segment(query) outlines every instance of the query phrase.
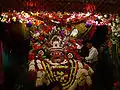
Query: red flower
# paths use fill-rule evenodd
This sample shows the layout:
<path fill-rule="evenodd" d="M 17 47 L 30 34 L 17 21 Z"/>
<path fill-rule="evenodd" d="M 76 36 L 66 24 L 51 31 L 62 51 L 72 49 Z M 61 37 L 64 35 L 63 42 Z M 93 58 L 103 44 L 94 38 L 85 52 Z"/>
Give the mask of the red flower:
<path fill-rule="evenodd" d="M 30 53 L 28 56 L 28 60 L 34 60 L 35 58 L 35 54 L 34 53 Z"/>
<path fill-rule="evenodd" d="M 70 17 L 70 15 L 64 15 L 63 18 L 66 19 Z"/>
<path fill-rule="evenodd" d="M 74 44 L 77 42 L 73 39 L 70 39 L 70 42 Z"/>
<path fill-rule="evenodd" d="M 44 30 L 47 34 L 48 33 L 52 30 L 52 26 L 46 27 L 44 25 Z"/>
<path fill-rule="evenodd" d="M 49 26 L 48 29 L 51 30 L 52 30 L 52 27 L 54 26 Z"/>
<path fill-rule="evenodd" d="M 32 40 L 32 43 L 36 42 L 34 41 L 36 40 Z"/>
<path fill-rule="evenodd" d="M 38 48 L 38 46 L 39 45 L 36 44 L 32 45 L 32 48 L 35 50 L 39 49 Z"/>
<path fill-rule="evenodd" d="M 42 46 L 38 46 L 38 49 L 42 49 Z"/>
<path fill-rule="evenodd" d="M 80 60 L 82 58 L 78 55 L 76 55 L 77 59 Z"/>
<path fill-rule="evenodd" d="M 70 31 L 72 29 L 68 27 L 68 28 L 65 29 L 68 31 Z"/>
<path fill-rule="evenodd" d="M 68 52 L 70 52 L 74 51 L 74 47 L 73 46 L 69 46 L 67 49 Z"/>
<path fill-rule="evenodd" d="M 43 38 L 45 37 L 41 36 L 38 38 L 42 41 L 45 39 Z"/>

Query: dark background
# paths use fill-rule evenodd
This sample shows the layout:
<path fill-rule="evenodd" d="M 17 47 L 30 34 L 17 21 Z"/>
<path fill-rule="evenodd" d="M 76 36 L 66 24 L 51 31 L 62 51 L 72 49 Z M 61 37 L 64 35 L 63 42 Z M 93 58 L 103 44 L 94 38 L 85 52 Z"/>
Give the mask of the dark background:
<path fill-rule="evenodd" d="M 0 0 L 0 7 L 2 7 L 4 11 L 5 10 L 13 9 L 20 10 L 34 10 L 34 11 L 39 9 L 41 10 L 56 11 L 70 11 L 68 12 L 77 11 L 84 11 L 83 8 L 85 7 L 86 3 L 93 2 L 94 2 L 94 3 L 96 6 L 96 12 L 109 13 L 118 13 L 120 10 L 120 5 L 119 0 L 32 0 L 31 1 L 35 2 L 37 2 L 37 6 L 35 7 L 27 8 L 29 7 L 24 6 L 24 2 L 27 1 L 29 1 L 31 0 L 27 0 Z"/>

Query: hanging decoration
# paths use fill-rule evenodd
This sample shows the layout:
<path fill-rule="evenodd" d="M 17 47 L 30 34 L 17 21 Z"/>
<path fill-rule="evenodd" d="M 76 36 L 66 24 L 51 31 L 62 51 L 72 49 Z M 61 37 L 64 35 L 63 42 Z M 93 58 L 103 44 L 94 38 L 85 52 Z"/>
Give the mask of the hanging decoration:
<path fill-rule="evenodd" d="M 116 16 L 116 18 L 113 22 L 109 23 L 110 28 L 112 29 L 111 40 L 113 44 L 116 44 L 116 56 L 118 57 L 115 57 L 119 59 L 120 55 L 120 41 L 119 43 L 120 39 L 120 18 L 118 13 Z"/>
<path fill-rule="evenodd" d="M 108 24 L 112 19 L 113 21 L 114 16 L 112 15 L 111 14 L 109 18 L 106 18 L 101 15 L 99 14 L 92 15 L 94 14 L 88 12 L 86 13 L 74 13 L 76 12 L 70 13 L 66 12 L 63 14 L 59 12 L 55 13 L 56 12 L 49 13 L 51 12 L 42 12 L 44 11 L 33 13 L 34 12 L 27 13 L 23 11 L 21 12 L 10 12 L 2 13 L 1 16 L 0 21 L 2 22 L 11 23 L 13 20 L 14 22 L 19 21 L 21 23 L 28 23 L 30 20 L 33 24 L 37 25 L 45 23 L 47 24 L 51 24 L 66 25 L 76 24 L 80 23 L 84 21 L 85 22 L 87 22 L 86 25 L 88 27 L 91 25 L 108 25 Z"/>
<path fill-rule="evenodd" d="M 120 36 L 120 18 L 117 14 L 115 21 L 114 19 L 114 22 L 109 23 L 109 25 L 111 28 L 113 33 L 112 34 L 112 39 L 116 40 L 117 38 L 117 42 L 119 40 Z"/>

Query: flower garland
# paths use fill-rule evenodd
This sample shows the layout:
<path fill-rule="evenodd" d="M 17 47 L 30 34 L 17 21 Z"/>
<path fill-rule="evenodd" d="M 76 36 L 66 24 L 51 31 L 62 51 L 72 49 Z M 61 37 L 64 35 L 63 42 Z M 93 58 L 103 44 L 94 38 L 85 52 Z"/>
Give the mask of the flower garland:
<path fill-rule="evenodd" d="M 21 23 L 27 23 L 28 28 L 29 27 L 33 25 L 39 26 L 41 24 L 47 24 L 49 23 L 59 25 L 57 24 L 65 25 L 69 24 L 72 25 L 70 24 L 81 23 L 79 22 L 84 21 L 90 24 L 99 25 L 107 25 L 110 21 L 114 19 L 114 15 L 111 15 L 111 13 L 109 19 L 104 16 L 108 16 L 106 15 L 103 16 L 99 14 L 92 15 L 94 14 L 88 12 L 86 13 L 70 13 L 66 12 L 63 14 L 60 12 L 56 13 L 44 12 L 40 12 L 32 13 L 34 12 L 27 13 L 23 11 L 21 12 L 12 11 L 14 12 L 10 12 L 2 13 L 1 16 L 0 21 L 2 22 L 9 23 L 13 22 L 17 22 L 17 21 Z"/>
<path fill-rule="evenodd" d="M 56 80 L 61 82 L 62 85 L 65 90 L 69 88 L 76 82 L 77 82 L 79 86 L 84 85 L 85 76 L 86 78 L 87 81 L 85 81 L 89 84 L 88 85 L 92 84 L 90 83 L 91 81 L 90 76 L 92 73 L 90 69 L 92 69 L 87 65 L 85 63 L 84 68 L 85 68 L 84 70 L 82 65 L 81 67 L 82 64 L 78 61 L 73 60 L 69 60 L 70 65 L 69 67 L 66 67 L 67 63 L 64 64 L 66 65 L 61 64 L 61 65 L 52 65 L 52 64 L 46 61 L 43 61 L 37 60 L 36 61 L 37 63 L 35 64 L 40 64 L 38 65 L 37 65 L 39 68 L 39 65 L 42 67 L 40 68 L 39 69 L 37 73 L 36 86 L 43 85 L 41 84 L 45 81 L 42 80 L 46 80 L 45 78 L 49 79 L 49 81 L 47 79 L 47 83 L 48 82 L 50 81 L 51 82 L 56 81 Z M 61 69 L 62 71 L 62 69 L 66 69 L 68 68 L 70 67 L 71 71 L 70 69 L 70 74 L 68 75 L 63 72 L 62 72 L 56 75 L 59 75 L 57 76 L 53 73 Z M 32 60 L 29 65 L 30 68 L 32 64 L 33 65 L 35 66 L 35 65 L 34 61 L 36 60 L 34 60 Z M 68 77 L 69 78 L 68 81 L 64 80 L 64 77 Z M 85 72 L 86 73 L 84 77 L 84 74 L 83 73 Z M 53 66 L 54 66 L 55 69 L 53 69 Z M 34 70 L 32 69 L 31 69 L 29 70 Z M 57 79 L 60 78 L 62 79 Z M 46 76 L 47 74 L 47 78 Z M 35 71 L 35 68 L 34 69 Z"/>
<path fill-rule="evenodd" d="M 52 79 L 51 79 L 48 71 L 46 67 L 44 62 L 42 62 L 44 68 L 48 77 L 50 81 L 51 83 L 52 81 Z"/>
<path fill-rule="evenodd" d="M 65 53 L 64 53 L 62 57 L 64 57 L 64 61 L 57 63 L 59 62 L 52 62 L 51 58 L 45 57 L 44 59 L 43 57 L 44 55 L 47 51 L 44 52 L 42 49 L 43 49 L 43 46 L 38 43 L 40 42 L 35 42 L 31 44 L 33 49 L 30 51 L 29 56 L 30 63 L 29 65 L 30 71 L 34 70 L 38 72 L 37 75 L 36 84 L 36 86 L 42 85 L 45 80 L 47 84 L 55 81 L 59 81 L 61 84 L 63 88 L 63 89 L 67 90 L 65 89 L 73 88 L 71 89 L 73 90 L 74 87 L 75 89 L 75 86 L 73 86 L 76 82 L 76 85 L 84 85 L 82 83 L 83 78 L 85 82 L 86 81 L 90 86 L 90 81 L 89 79 L 91 78 L 89 78 L 92 73 L 90 69 L 89 70 L 89 66 L 85 65 L 84 65 L 80 62 L 80 58 L 77 58 L 77 62 L 76 60 L 74 60 L 77 55 L 77 51 L 76 51 L 77 49 L 76 42 L 75 40 L 70 38 L 69 42 L 70 42 L 68 46 L 66 45 L 67 46 L 66 49 L 68 53 L 69 54 Z M 85 74 L 89 76 L 84 76 L 84 69 L 85 69 L 88 74 Z M 31 65 L 33 65 L 34 69 L 30 69 Z M 78 72 L 80 69 L 81 74 L 79 76 Z M 44 48 L 44 49 L 45 50 L 47 47 Z M 40 74 L 39 72 L 40 70 L 41 72 Z M 75 77 L 79 77 L 78 79 Z M 66 42 L 62 43 L 65 44 L 65 43 Z M 71 56 L 72 54 L 72 58 Z M 82 69 L 83 71 L 81 71 Z M 79 82 L 78 80 L 79 78 Z M 70 47 L 72 48 L 69 48 Z M 54 54 L 53 55 L 54 57 Z M 41 74 L 43 75 L 40 75 Z M 80 83 L 81 81 L 81 84 Z"/>
<path fill-rule="evenodd" d="M 118 15 L 117 15 L 115 20 L 113 21 L 115 22 L 109 23 L 110 28 L 111 26 L 112 32 L 111 39 L 116 40 L 118 41 L 120 36 L 120 19 Z"/>
<path fill-rule="evenodd" d="M 76 67 L 75 69 L 75 63 L 74 65 L 72 60 L 69 61 L 71 65 L 70 68 L 71 66 L 70 70 L 71 68 L 70 72 L 69 79 L 67 83 L 61 85 L 65 88 L 63 89 L 65 89 L 69 88 L 73 82 L 75 78 L 75 74 L 74 76 L 72 75 L 76 73 L 76 69 L 75 71 Z"/>

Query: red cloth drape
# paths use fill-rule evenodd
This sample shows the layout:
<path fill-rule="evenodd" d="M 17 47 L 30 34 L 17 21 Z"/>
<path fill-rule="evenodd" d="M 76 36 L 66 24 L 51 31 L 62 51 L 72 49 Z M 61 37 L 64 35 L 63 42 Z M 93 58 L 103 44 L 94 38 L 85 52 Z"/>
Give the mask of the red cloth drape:
<path fill-rule="evenodd" d="M 89 33 L 89 38 L 91 41 L 91 39 L 96 31 L 96 26 L 92 26 L 92 27 Z"/>
<path fill-rule="evenodd" d="M 0 39 L 0 84 L 4 83 L 3 82 L 3 73 L 2 60 L 2 41 Z"/>

